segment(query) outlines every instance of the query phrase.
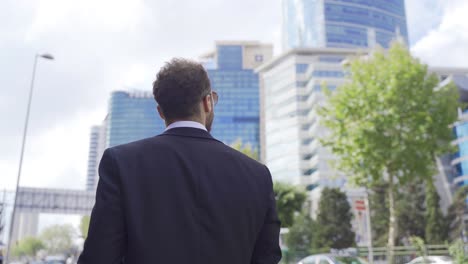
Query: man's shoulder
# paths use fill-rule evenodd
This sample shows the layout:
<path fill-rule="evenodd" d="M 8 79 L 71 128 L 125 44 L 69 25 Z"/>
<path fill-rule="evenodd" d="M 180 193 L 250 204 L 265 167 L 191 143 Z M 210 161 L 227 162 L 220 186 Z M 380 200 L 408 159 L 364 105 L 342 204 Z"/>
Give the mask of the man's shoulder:
<path fill-rule="evenodd" d="M 242 161 L 243 162 L 251 166 L 255 167 L 259 169 L 265 169 L 266 167 L 265 165 L 258 161 L 235 149 L 227 145 L 224 145 L 224 148 L 232 155 L 236 157 Z"/>
<path fill-rule="evenodd" d="M 138 140 L 127 143 L 114 146 L 109 148 L 112 152 L 123 153 L 140 152 L 145 149 L 150 148 L 154 148 L 155 145 L 159 145 L 164 144 L 164 141 L 159 138 L 161 137 L 156 136 Z"/>

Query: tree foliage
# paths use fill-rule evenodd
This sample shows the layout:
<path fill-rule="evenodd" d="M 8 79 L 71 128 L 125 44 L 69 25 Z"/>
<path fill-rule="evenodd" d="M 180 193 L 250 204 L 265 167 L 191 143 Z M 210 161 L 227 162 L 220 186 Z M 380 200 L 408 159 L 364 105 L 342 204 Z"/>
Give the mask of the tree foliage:
<path fill-rule="evenodd" d="M 82 217 L 80 223 L 80 227 L 79 225 L 81 236 L 85 239 L 86 239 L 88 235 L 88 233 L 90 222 L 90 216 L 86 216 L 88 215 Z"/>
<path fill-rule="evenodd" d="M 42 249 L 45 249 L 45 245 L 43 241 L 38 238 L 32 237 L 27 237 L 23 239 L 17 242 L 17 243 L 12 249 L 12 255 L 18 257 L 25 257 L 23 256 L 35 257 L 38 251 Z"/>
<path fill-rule="evenodd" d="M 387 195 L 388 185 L 384 182 L 376 183 L 372 186 L 369 198 L 372 229 L 373 245 L 379 247 L 383 247 L 386 245 L 388 238 L 389 212 Z"/>
<path fill-rule="evenodd" d="M 318 228 L 313 244 L 314 248 L 346 249 L 355 245 L 355 234 L 352 229 L 352 225 L 351 223 L 353 215 L 351 211 L 351 207 L 348 201 L 345 193 L 335 188 L 325 188 L 322 192 L 321 198 L 319 204 L 317 219 L 317 225 L 321 228 Z"/>
<path fill-rule="evenodd" d="M 235 149 L 253 159 L 258 160 L 259 158 L 258 150 L 254 149 L 249 142 L 244 144 L 241 140 L 238 140 L 232 144 L 231 147 Z"/>
<path fill-rule="evenodd" d="M 316 222 L 310 217 L 308 213 L 302 212 L 295 217 L 294 224 L 290 227 L 285 239 L 286 244 L 288 248 L 291 252 L 300 252 L 305 253 L 309 252 L 313 245 L 312 243 L 314 239 L 317 230 L 317 226 Z"/>
<path fill-rule="evenodd" d="M 458 239 L 452 243 L 449 248 L 449 252 L 452 257 L 453 257 L 454 261 L 455 264 L 468 264 L 468 257 L 465 252 L 465 246 L 464 242 L 460 239 Z"/>
<path fill-rule="evenodd" d="M 446 242 L 448 238 L 448 231 L 447 222 L 440 208 L 440 197 L 435 187 L 432 182 L 426 186 L 427 191 L 426 200 L 426 220 L 427 222 L 425 232 L 426 244 L 441 244 Z"/>
<path fill-rule="evenodd" d="M 306 195 L 305 191 L 301 191 L 295 186 L 285 183 L 277 182 L 273 185 L 276 200 L 276 204 L 279 218 L 281 221 L 283 227 L 291 227 L 294 222 L 294 215 L 302 211 L 303 205 L 306 199 Z"/>
<path fill-rule="evenodd" d="M 398 217 L 398 225 L 397 244 L 402 245 L 407 245 L 411 237 L 418 237 L 424 239 L 426 226 L 425 185 L 417 182 L 411 182 L 401 187 L 397 192 L 397 204 L 396 213 Z M 389 212 L 387 191 L 388 193 L 388 184 L 384 183 L 376 183 L 371 187 L 370 202 L 373 242 L 374 246 L 384 247 L 388 241 Z"/>
<path fill-rule="evenodd" d="M 44 230 L 40 236 L 45 245 L 48 252 L 54 254 L 65 253 L 72 249 L 73 245 L 73 238 L 75 234 L 74 228 L 70 225 L 54 225 Z"/>
<path fill-rule="evenodd" d="M 401 245 L 403 241 L 407 241 L 412 237 L 418 237 L 422 239 L 425 239 L 426 219 L 426 195 L 425 184 L 417 181 L 412 181 L 402 186 L 401 186 L 397 192 L 397 208 L 398 226 L 397 243 Z"/>
<path fill-rule="evenodd" d="M 464 186 L 457 190 L 454 196 L 453 202 L 449 208 L 447 218 L 448 219 L 449 231 L 450 241 L 454 241 L 462 237 L 466 228 L 463 219 L 464 215 L 467 210 L 467 208 L 468 186 Z"/>
<path fill-rule="evenodd" d="M 330 95 L 327 105 L 318 111 L 323 118 L 323 123 L 330 133 L 322 142 L 331 149 L 333 153 L 339 157 L 337 164 L 339 169 L 349 174 L 351 183 L 370 186 L 374 183 L 384 181 L 388 183 L 389 221 L 389 233 L 388 247 L 394 247 L 397 236 L 396 191 L 399 187 L 415 179 L 426 180 L 434 174 L 435 166 L 434 156 L 449 151 L 452 132 L 449 126 L 457 120 L 458 92 L 453 83 L 438 88 L 439 80 L 435 74 L 429 74 L 427 67 L 411 56 L 409 51 L 401 44 L 395 42 L 387 52 L 375 52 L 366 58 L 355 59 L 351 62 L 348 69 L 350 80 Z M 394 262 L 393 255 L 389 254 L 389 264 Z"/>

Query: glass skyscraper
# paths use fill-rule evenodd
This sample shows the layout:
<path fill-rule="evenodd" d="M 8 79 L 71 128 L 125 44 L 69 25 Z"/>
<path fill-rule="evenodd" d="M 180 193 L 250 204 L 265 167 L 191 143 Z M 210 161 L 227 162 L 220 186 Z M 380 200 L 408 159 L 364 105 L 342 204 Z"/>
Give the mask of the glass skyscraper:
<path fill-rule="evenodd" d="M 165 128 L 164 122 L 158 115 L 155 101 L 152 93 L 148 91 L 134 91 L 130 92 L 122 91 L 114 91 L 111 95 L 108 105 L 108 114 L 102 124 L 91 127 L 90 140 L 90 146 L 88 156 L 88 162 L 86 190 L 90 191 L 94 191 L 97 186 L 98 180 L 98 166 L 104 151 L 107 148 L 154 136 L 163 132 Z"/>
<path fill-rule="evenodd" d="M 272 58 L 273 50 L 271 45 L 266 45 L 255 42 L 217 42 L 215 51 L 205 55 L 200 58 L 208 73 L 212 87 L 219 95 L 219 102 L 215 109 L 215 118 L 212 131 L 213 136 L 227 144 L 231 144 L 240 139 L 245 144 L 250 144 L 254 149 L 259 150 L 260 145 L 259 136 L 260 127 L 259 120 L 259 83 L 258 75 L 252 70 L 256 67 Z"/>
<path fill-rule="evenodd" d="M 109 104 L 107 123 L 107 130 L 106 147 L 112 147 L 118 145 L 127 143 L 160 134 L 164 131 L 165 127 L 164 121 L 158 115 L 155 101 L 152 93 L 148 91 L 136 91 L 130 92 L 120 91 L 112 92 Z"/>
<path fill-rule="evenodd" d="M 405 4 L 404 0 L 283 0 L 282 6 L 283 18 L 283 50 L 299 47 L 337 47 L 341 48 L 364 47 L 373 47 L 377 44 L 387 49 L 391 41 L 399 35 L 408 43 L 408 36 L 406 20 Z"/>
<path fill-rule="evenodd" d="M 459 109 L 459 120 L 455 123 L 453 128 L 455 139 L 453 143 L 457 148 L 456 152 L 452 158 L 452 164 L 455 170 L 454 172 L 453 183 L 454 187 L 457 188 L 468 185 L 468 109 Z M 461 100 L 466 104 L 468 101 L 468 69 L 466 69 L 464 74 L 459 74 L 453 75 L 448 77 L 447 81 L 453 81 L 457 86 L 459 88 Z"/>

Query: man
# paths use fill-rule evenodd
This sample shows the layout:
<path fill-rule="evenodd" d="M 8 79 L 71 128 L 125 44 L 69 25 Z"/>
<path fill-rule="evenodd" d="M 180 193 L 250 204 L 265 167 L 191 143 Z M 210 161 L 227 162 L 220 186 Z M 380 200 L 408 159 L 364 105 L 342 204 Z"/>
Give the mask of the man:
<path fill-rule="evenodd" d="M 159 114 L 166 121 L 167 129 L 162 135 L 107 149 L 102 158 L 99 169 L 100 177 L 87 240 L 78 263 L 83 264 L 132 263 L 219 264 L 278 263 L 281 257 L 279 245 L 279 233 L 280 225 L 276 211 L 271 176 L 266 167 L 216 140 L 209 134 L 214 118 L 214 106 L 217 102 L 217 95 L 211 88 L 207 73 L 200 64 L 182 59 L 174 59 L 161 69 L 152 87 Z"/>

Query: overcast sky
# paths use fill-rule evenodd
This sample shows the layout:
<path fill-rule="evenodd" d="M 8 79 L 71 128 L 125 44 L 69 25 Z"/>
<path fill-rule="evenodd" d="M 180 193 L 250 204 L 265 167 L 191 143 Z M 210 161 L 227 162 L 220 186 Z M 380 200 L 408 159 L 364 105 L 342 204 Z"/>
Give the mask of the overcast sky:
<path fill-rule="evenodd" d="M 55 61 L 40 60 L 38 65 L 31 119 L 21 184 L 26 186 L 72 188 L 84 188 L 85 184 L 90 126 L 101 122 L 106 113 L 107 101 L 111 91 L 121 89 L 150 89 L 154 75 L 163 62 L 175 56 L 194 58 L 213 49 L 215 40 L 257 40 L 275 44 L 275 53 L 279 54 L 281 15 L 280 0 L 238 0 L 234 1 L 212 0 L 193 1 L 187 0 L 78 0 L 2 0 L 0 4 L 0 190 L 5 188 L 12 189 L 16 180 L 21 140 L 34 54 L 38 52 L 49 52 L 55 56 Z M 468 67 L 468 0 L 406 0 L 412 53 L 431 65 L 461 67 Z"/>

